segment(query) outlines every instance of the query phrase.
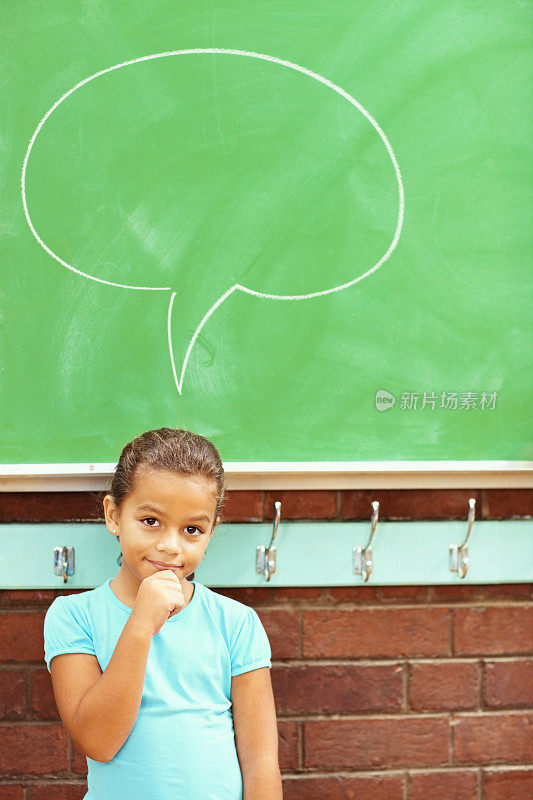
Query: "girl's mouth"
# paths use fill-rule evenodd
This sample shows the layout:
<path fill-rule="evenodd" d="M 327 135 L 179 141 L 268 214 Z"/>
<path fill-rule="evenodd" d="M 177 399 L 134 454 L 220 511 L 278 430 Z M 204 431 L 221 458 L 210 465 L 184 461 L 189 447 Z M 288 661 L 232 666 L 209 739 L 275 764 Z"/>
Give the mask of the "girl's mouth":
<path fill-rule="evenodd" d="M 158 562 L 152 561 L 148 559 L 151 564 L 155 567 L 160 570 L 169 569 L 175 570 L 179 569 L 183 565 L 166 564 L 162 564 Z"/>

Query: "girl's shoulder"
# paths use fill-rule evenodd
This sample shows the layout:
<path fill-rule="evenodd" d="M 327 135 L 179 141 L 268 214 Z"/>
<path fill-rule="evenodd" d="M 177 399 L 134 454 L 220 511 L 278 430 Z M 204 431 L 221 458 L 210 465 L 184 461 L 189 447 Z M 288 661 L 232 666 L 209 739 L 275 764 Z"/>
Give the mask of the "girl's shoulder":
<path fill-rule="evenodd" d="M 218 590 L 213 590 L 203 584 L 195 583 L 195 585 L 200 587 L 201 599 L 202 603 L 208 608 L 211 613 L 224 621 L 232 627 L 241 624 L 246 620 L 257 617 L 255 610 L 249 606 L 229 596 L 222 594 Z"/>
<path fill-rule="evenodd" d="M 62 595 L 58 595 L 52 602 L 47 611 L 45 617 L 51 617 L 55 615 L 67 612 L 74 616 L 85 616 L 90 613 L 95 607 L 101 605 L 105 596 L 106 583 L 94 589 Z"/>
<path fill-rule="evenodd" d="M 225 640 L 231 660 L 231 677 L 235 676 L 252 669 L 271 666 L 271 650 L 267 634 L 257 613 L 254 609 L 235 599 L 219 593 L 201 585 L 199 598 L 207 609 L 212 620 Z"/>

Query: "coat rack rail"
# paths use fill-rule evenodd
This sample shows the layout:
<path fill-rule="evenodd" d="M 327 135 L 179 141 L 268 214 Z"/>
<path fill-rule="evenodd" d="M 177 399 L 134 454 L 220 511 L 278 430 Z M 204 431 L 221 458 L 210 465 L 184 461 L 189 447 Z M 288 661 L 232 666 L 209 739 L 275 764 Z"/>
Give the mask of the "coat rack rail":
<path fill-rule="evenodd" d="M 354 548 L 368 541 L 371 522 L 285 522 L 281 516 L 276 533 L 276 568 L 266 583 L 264 573 L 257 572 L 257 549 L 272 539 L 272 523 L 236 523 L 220 525 L 194 578 L 210 587 L 461 584 L 520 583 L 533 581 L 533 520 L 475 521 L 468 539 L 469 561 L 467 573 L 462 577 L 450 569 L 450 544 L 465 541 L 466 521 L 422 522 L 380 522 L 372 543 L 373 567 L 366 580 L 354 571 Z M 118 572 L 117 558 L 119 551 L 116 540 L 101 523 L 0 524 L 0 589 L 90 589 L 102 584 Z M 56 548 L 73 548 L 71 565 L 63 566 L 54 555 Z"/>

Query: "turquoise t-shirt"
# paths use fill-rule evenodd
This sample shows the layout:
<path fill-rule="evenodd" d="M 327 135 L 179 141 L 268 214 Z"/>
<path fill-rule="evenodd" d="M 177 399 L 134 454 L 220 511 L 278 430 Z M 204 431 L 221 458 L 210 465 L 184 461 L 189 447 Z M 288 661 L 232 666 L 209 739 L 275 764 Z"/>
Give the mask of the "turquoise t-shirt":
<path fill-rule="evenodd" d="M 271 667 L 271 652 L 268 637 L 255 610 L 233 599 L 218 594 L 196 581 L 192 581 L 195 588 L 191 600 L 179 613 L 167 620 L 160 632 L 152 637 L 139 713 L 128 739 L 110 762 L 99 762 L 88 758 L 88 791 L 83 800 L 144 800 L 151 797 L 161 800 L 241 800 L 243 788 L 234 735 L 231 695 L 231 677 L 262 667 Z M 95 655 L 103 672 L 107 667 L 131 609 L 116 597 L 108 582 L 91 591 L 57 597 L 47 611 L 44 624 L 45 660 L 49 671 L 52 657 L 64 653 L 87 653 Z"/>

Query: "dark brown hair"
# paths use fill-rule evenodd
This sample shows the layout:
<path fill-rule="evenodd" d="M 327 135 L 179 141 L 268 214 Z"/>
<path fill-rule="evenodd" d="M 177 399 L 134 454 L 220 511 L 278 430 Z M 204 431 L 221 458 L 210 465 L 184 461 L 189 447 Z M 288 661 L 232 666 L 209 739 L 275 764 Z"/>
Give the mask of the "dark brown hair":
<path fill-rule="evenodd" d="M 147 467 L 195 477 L 202 477 L 214 483 L 217 501 L 215 517 L 221 516 L 226 493 L 226 481 L 221 457 L 215 446 L 205 437 L 184 429 L 160 428 L 148 431 L 136 437 L 124 447 L 120 456 L 108 491 L 118 508 L 132 490 L 136 471 L 140 467 Z"/>

